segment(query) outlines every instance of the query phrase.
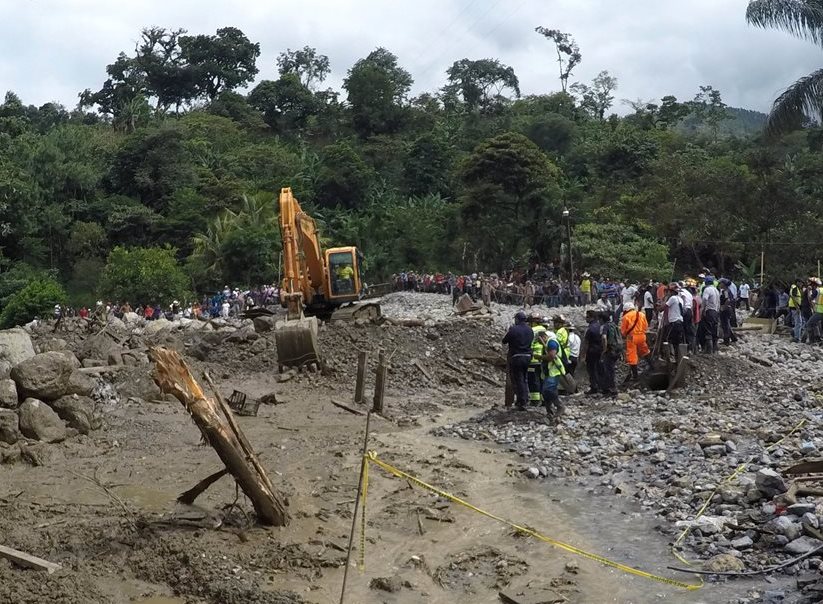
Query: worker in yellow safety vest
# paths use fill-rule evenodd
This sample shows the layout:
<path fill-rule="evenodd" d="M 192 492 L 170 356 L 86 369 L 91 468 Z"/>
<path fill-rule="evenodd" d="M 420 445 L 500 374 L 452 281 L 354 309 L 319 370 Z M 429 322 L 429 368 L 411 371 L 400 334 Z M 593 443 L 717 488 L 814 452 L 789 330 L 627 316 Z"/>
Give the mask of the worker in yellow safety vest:
<path fill-rule="evenodd" d="M 542 363 L 542 357 L 544 353 L 544 346 L 538 336 L 547 330 L 541 323 L 543 318 L 537 313 L 532 313 L 529 317 L 529 323 L 532 328 L 534 336 L 532 343 L 532 355 L 529 366 L 527 376 L 529 395 L 529 404 L 532 406 L 539 406 L 542 401 L 541 391 L 543 378 Z"/>
<path fill-rule="evenodd" d="M 807 342 L 811 344 L 817 341 L 820 337 L 818 332 L 823 321 L 823 289 L 820 278 L 816 277 L 810 277 L 810 298 L 814 303 L 814 313 L 807 323 L 805 330 L 807 338 Z"/>

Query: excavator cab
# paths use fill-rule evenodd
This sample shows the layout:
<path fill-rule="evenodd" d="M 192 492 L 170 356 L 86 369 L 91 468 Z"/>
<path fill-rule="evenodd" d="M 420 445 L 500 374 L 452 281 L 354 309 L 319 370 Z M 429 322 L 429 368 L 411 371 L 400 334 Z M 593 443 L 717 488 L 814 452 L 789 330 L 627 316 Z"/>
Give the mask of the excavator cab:
<path fill-rule="evenodd" d="M 336 305 L 355 301 L 359 299 L 362 288 L 358 255 L 355 247 L 344 247 L 340 248 L 333 248 L 326 251 L 326 265 L 328 269 L 329 290 L 328 295 L 329 302 Z"/>

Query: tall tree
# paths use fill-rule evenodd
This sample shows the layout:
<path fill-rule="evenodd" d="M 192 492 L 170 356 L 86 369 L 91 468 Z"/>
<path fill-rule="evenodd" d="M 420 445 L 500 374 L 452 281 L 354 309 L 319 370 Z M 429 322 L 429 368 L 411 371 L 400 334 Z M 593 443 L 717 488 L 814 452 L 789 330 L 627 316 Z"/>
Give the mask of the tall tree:
<path fill-rule="evenodd" d="M 823 46 L 823 3 L 819 0 L 751 0 L 747 8 L 746 19 L 750 24 L 764 28 L 769 27 L 783 30 L 794 36 L 811 41 L 819 46 Z M 806 119 L 819 123 L 823 117 L 823 69 L 818 69 L 810 74 L 802 77 L 780 94 L 774 102 L 767 123 L 767 130 L 773 133 L 782 133 L 800 127 Z"/>
<path fill-rule="evenodd" d="M 398 65 L 397 56 L 384 48 L 378 48 L 370 53 L 367 57 L 356 62 L 350 70 L 343 84 L 348 94 L 348 100 L 351 107 L 354 128 L 362 138 L 366 138 L 372 135 L 395 132 L 402 126 L 404 114 L 404 104 L 413 81 L 411 74 Z"/>
<path fill-rule="evenodd" d="M 729 118 L 727 106 L 723 100 L 720 92 L 709 85 L 706 86 L 700 86 L 700 90 L 690 104 L 690 107 L 697 118 L 706 124 L 712 133 L 713 140 L 717 142 L 720 125 Z"/>
<path fill-rule="evenodd" d="M 604 70 L 599 73 L 593 80 L 591 86 L 577 82 L 571 85 L 571 90 L 579 96 L 580 100 L 580 106 L 593 117 L 601 121 L 605 120 L 605 113 L 612 106 L 614 99 L 613 93 L 617 88 L 617 78 L 609 74 L 609 72 Z"/>
<path fill-rule="evenodd" d="M 455 62 L 447 71 L 448 83 L 443 90 L 447 102 L 453 102 L 460 98 L 468 110 L 486 112 L 508 100 L 503 94 L 505 89 L 511 90 L 516 97 L 520 97 L 519 81 L 512 67 L 502 64 L 499 60 L 493 59 L 470 60 L 464 59 Z"/>
<path fill-rule="evenodd" d="M 561 88 L 563 92 L 567 92 L 568 81 L 574 68 L 582 61 L 582 55 L 577 44 L 571 34 L 561 32 L 555 29 L 549 29 L 542 26 L 537 26 L 534 30 L 554 43 L 556 50 L 559 69 Z"/>
<path fill-rule="evenodd" d="M 296 73 L 285 73 L 276 81 L 264 80 L 255 87 L 248 96 L 249 103 L 263 113 L 266 123 L 279 133 L 295 133 L 304 128 L 309 117 L 315 113 L 318 105 L 313 94 L 300 80 Z"/>
<path fill-rule="evenodd" d="M 323 82 L 331 71 L 329 59 L 326 55 L 318 54 L 316 49 L 306 45 L 303 49 L 293 51 L 288 49 L 278 55 L 277 62 L 280 75 L 295 74 L 302 85 L 310 90 L 314 90 L 315 84 Z"/>
<path fill-rule="evenodd" d="M 223 90 L 233 90 L 252 81 L 258 72 L 256 61 L 260 54 L 260 43 L 252 43 L 241 30 L 233 27 L 225 27 L 217 30 L 216 35 L 181 36 L 179 40 L 182 56 L 192 71 L 196 90 L 212 102 Z"/>

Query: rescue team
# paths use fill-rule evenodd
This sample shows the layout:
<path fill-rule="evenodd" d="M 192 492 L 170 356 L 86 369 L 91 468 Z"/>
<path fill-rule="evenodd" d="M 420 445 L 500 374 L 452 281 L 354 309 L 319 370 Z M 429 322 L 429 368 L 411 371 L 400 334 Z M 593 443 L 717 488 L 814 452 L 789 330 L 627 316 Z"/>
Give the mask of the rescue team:
<path fill-rule="evenodd" d="M 720 336 L 726 346 L 738 340 L 733 329 L 737 325 L 734 294 L 723 280 L 701 275 L 702 283 L 689 279 L 681 283 L 674 282 L 656 291 L 627 288 L 623 293 L 623 304 L 615 311 L 600 299 L 596 309 L 586 311 L 587 328 L 582 339 L 576 334 L 576 328 L 562 315 L 555 315 L 550 321 L 536 312 L 516 311 L 514 322 L 501 342 L 508 347 L 508 365 L 515 401 L 514 410 L 524 410 L 529 406 L 544 406 L 550 419 L 557 420 L 564 410 L 559 394 L 560 387 L 570 394 L 577 389 L 573 377 L 579 362 L 586 364 L 589 382 L 588 395 L 616 396 L 615 372 L 617 363 L 624 352 L 628 370 L 626 383 L 639 381 L 639 362 L 651 355 L 645 335 L 652 323 L 662 330 L 663 338 L 671 347 L 671 353 L 677 361 L 681 344 L 686 344 L 690 352 L 716 353 Z M 790 294 L 798 299 L 789 301 L 795 340 L 806 340 L 812 343 L 819 339 L 818 332 L 823 321 L 823 289 L 818 278 L 811 277 L 807 288 L 793 287 Z M 800 312 L 801 296 L 814 307 L 811 316 L 804 319 Z"/>

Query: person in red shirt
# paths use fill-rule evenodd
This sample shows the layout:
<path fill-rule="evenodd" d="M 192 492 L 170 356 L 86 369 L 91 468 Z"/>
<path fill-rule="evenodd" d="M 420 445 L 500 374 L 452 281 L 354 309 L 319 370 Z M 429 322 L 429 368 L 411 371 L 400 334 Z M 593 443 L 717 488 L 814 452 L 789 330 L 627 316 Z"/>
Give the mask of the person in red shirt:
<path fill-rule="evenodd" d="M 154 311 L 153 307 L 149 304 L 147 304 L 144 310 L 144 318 L 150 321 L 153 317 Z"/>
<path fill-rule="evenodd" d="M 78 311 L 78 315 L 82 318 L 84 319 L 88 318 L 89 313 L 88 309 L 84 306 Z"/>

